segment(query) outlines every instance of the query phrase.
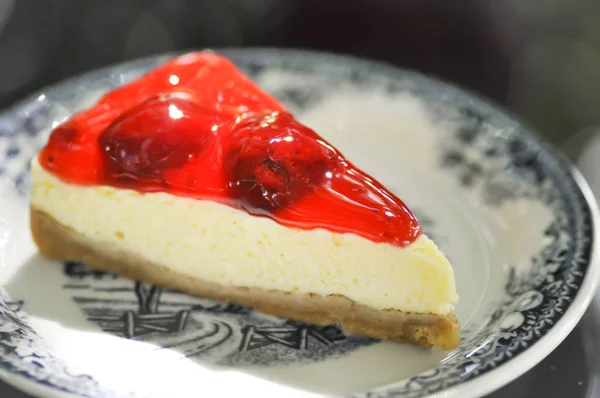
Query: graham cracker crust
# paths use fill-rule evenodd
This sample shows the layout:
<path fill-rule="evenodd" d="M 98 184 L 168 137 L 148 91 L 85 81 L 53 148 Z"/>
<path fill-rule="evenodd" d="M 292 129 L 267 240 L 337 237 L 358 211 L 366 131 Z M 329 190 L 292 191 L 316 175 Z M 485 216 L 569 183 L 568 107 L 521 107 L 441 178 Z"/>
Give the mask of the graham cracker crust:
<path fill-rule="evenodd" d="M 71 260 L 84 262 L 90 267 L 159 286 L 255 308 L 264 313 L 313 324 L 324 325 L 336 324 L 349 334 L 366 336 L 380 339 L 412 343 L 427 348 L 432 347 L 448 350 L 456 348 L 459 344 L 460 327 L 454 315 L 441 316 L 432 314 L 405 313 L 397 310 L 378 310 L 355 302 L 342 295 L 297 294 L 288 292 L 250 287 L 235 287 L 216 284 L 175 272 L 161 265 L 155 264 L 134 253 L 126 252 L 112 245 L 101 242 L 90 242 L 71 229 L 59 223 L 49 215 L 32 206 L 30 210 L 30 224 L 33 238 L 43 256 L 50 259 L 61 261 Z"/>

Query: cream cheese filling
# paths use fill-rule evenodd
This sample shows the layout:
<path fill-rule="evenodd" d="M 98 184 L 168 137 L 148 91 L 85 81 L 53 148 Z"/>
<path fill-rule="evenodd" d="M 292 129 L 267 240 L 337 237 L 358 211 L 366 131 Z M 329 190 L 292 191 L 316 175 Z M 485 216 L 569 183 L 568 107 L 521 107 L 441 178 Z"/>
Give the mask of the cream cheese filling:
<path fill-rule="evenodd" d="M 140 193 L 136 191 L 105 186 L 87 187 L 68 184 L 46 171 L 35 158 L 32 165 L 33 188 L 31 194 L 31 204 L 89 240 L 113 245 L 180 273 L 210 282 L 239 287 L 252 287 L 303 294 L 313 293 L 325 296 L 333 294 L 343 295 L 354 301 L 374 308 L 443 315 L 452 312 L 457 299 L 453 269 L 444 255 L 428 237 L 422 235 L 407 247 L 401 248 L 385 243 L 375 243 L 353 234 L 336 234 L 323 229 L 305 230 L 286 227 L 268 218 L 250 216 L 246 212 L 214 202 L 179 197 L 165 193 Z"/>

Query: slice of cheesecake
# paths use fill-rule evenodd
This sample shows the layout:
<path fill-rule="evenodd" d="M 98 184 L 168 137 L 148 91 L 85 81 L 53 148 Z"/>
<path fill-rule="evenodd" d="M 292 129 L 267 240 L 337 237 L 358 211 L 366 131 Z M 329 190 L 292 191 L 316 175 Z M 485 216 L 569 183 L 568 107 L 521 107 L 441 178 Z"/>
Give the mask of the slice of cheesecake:
<path fill-rule="evenodd" d="M 350 333 L 450 350 L 458 345 L 460 327 L 453 313 L 457 297 L 452 266 L 434 243 L 423 234 L 417 220 L 401 200 L 346 159 L 336 148 L 298 121 L 283 106 L 242 74 L 230 61 L 209 51 L 179 56 L 142 77 L 107 94 L 92 107 L 76 115 L 53 131 L 46 146 L 32 162 L 31 231 L 42 255 L 52 259 L 82 261 L 95 268 L 174 289 L 246 305 L 267 313 L 316 324 L 337 324 Z"/>

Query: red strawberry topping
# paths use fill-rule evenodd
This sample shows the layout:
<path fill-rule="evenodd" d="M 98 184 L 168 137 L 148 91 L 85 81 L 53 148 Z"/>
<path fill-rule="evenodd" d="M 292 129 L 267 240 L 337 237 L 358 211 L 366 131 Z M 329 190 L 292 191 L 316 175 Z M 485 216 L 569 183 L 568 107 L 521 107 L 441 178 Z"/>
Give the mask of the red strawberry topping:
<path fill-rule="evenodd" d="M 314 132 L 296 121 L 289 113 L 252 117 L 237 126 L 231 136 L 230 145 L 225 152 L 224 169 L 232 197 L 239 200 L 242 207 L 252 213 L 260 213 L 271 212 L 291 205 L 315 188 L 323 184 L 326 178 L 326 173 L 336 167 L 339 155 L 336 150 L 319 139 Z"/>
<path fill-rule="evenodd" d="M 267 217 L 288 227 L 310 229 L 321 228 L 338 233 L 352 233 L 374 241 L 406 246 L 422 233 L 418 222 L 402 201 L 369 176 L 355 167 L 314 131 L 300 123 L 277 101 L 240 72 L 229 60 L 212 53 L 201 52 L 184 55 L 166 63 L 146 75 L 107 94 L 94 105 L 56 128 L 38 158 L 42 166 L 68 183 L 88 186 L 106 185 L 146 192 L 161 192 L 201 200 L 211 200 L 244 210 L 253 215 Z"/>

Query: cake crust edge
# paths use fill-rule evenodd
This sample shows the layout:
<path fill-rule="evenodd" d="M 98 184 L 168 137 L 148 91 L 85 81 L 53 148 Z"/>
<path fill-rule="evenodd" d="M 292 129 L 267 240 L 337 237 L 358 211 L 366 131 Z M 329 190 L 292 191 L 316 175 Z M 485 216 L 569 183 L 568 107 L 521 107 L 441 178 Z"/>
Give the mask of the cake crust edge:
<path fill-rule="evenodd" d="M 358 335 L 400 342 L 408 342 L 427 348 L 433 347 L 450 351 L 458 346 L 460 338 L 460 326 L 454 314 L 445 315 L 408 313 L 395 310 L 379 310 L 356 302 L 342 295 L 299 294 L 275 290 L 267 290 L 260 288 L 226 286 L 184 275 L 152 262 L 135 253 L 131 253 L 102 242 L 92 242 L 86 239 L 70 228 L 61 224 L 51 216 L 32 205 L 30 209 L 30 225 L 33 239 L 42 255 L 46 258 L 59 261 L 71 260 L 85 262 L 89 267 L 159 286 L 254 308 L 264 313 L 313 324 L 322 325 L 336 324 L 349 334 Z"/>

